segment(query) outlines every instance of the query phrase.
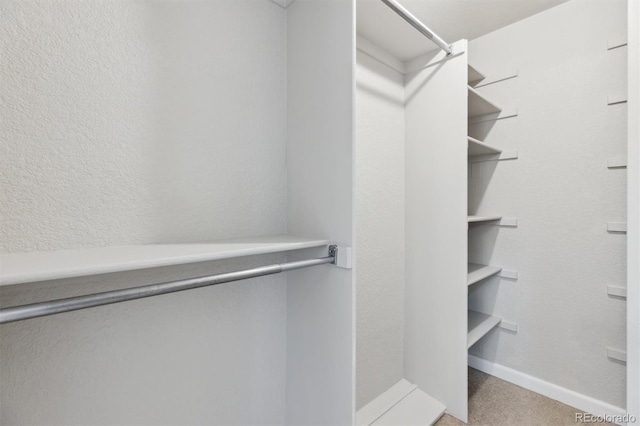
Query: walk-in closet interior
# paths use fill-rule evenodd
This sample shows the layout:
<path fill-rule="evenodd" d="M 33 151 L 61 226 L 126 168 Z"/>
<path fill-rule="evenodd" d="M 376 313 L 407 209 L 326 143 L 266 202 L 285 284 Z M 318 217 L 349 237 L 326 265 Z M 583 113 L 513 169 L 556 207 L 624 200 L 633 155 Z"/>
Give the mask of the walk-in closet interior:
<path fill-rule="evenodd" d="M 431 425 L 444 414 L 468 421 L 468 366 L 594 415 L 640 417 L 640 186 L 639 81 L 640 1 L 629 0 L 0 0 L 0 425 Z"/>
<path fill-rule="evenodd" d="M 468 421 L 468 365 L 587 412 L 615 415 L 627 414 L 627 401 L 638 400 L 637 384 L 627 389 L 627 236 L 627 1 L 588 0 L 513 2 L 509 1 L 357 1 L 356 140 L 355 244 L 356 248 L 356 421 L 357 425 L 430 424 L 445 412 L 463 421 Z"/>

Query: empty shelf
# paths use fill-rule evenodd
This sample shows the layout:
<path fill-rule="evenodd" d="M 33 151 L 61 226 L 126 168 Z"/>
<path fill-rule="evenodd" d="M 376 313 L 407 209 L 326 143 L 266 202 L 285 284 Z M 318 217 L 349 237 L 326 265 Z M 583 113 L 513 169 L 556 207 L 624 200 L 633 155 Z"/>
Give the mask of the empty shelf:
<path fill-rule="evenodd" d="M 468 84 L 472 86 L 473 86 L 485 78 L 485 76 L 472 66 L 468 64 Z"/>
<path fill-rule="evenodd" d="M 490 146 L 478 140 L 468 136 L 468 157 L 483 155 L 496 155 L 501 153 L 501 150 Z"/>
<path fill-rule="evenodd" d="M 469 86 L 468 89 L 468 118 L 471 118 L 483 115 L 497 113 L 501 112 L 501 108 L 497 106 L 488 100 L 476 90 Z"/>
<path fill-rule="evenodd" d="M 416 388 L 372 423 L 371 426 L 386 426 L 409 425 L 432 425 L 445 413 L 446 407 L 440 402 L 418 388 Z"/>
<path fill-rule="evenodd" d="M 222 240 L 212 242 L 135 245 L 59 251 L 18 253 L 0 255 L 0 263 L 2 267 L 0 274 L 0 286 L 64 278 L 77 277 L 174 265 L 216 260 L 326 246 L 330 244 L 328 240 L 285 235 L 275 236 Z"/>
<path fill-rule="evenodd" d="M 467 285 L 471 285 L 491 276 L 500 273 L 503 268 L 499 267 L 472 263 L 468 263 Z"/>
<path fill-rule="evenodd" d="M 468 349 L 472 346 L 500 323 L 501 319 L 497 317 L 470 310 L 468 312 Z"/>
<path fill-rule="evenodd" d="M 494 221 L 500 220 L 503 217 L 499 216 L 479 216 L 472 215 L 468 216 L 468 222 L 471 223 L 485 222 Z"/>

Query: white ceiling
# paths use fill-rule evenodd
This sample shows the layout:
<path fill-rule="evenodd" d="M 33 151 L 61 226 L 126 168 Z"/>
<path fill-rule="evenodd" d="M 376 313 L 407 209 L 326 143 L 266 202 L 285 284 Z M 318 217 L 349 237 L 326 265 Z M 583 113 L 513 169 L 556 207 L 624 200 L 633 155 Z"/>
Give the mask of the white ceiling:
<path fill-rule="evenodd" d="M 569 0 L 398 0 L 402 5 L 449 44 L 464 38 L 471 40 L 565 2 Z M 379 0 L 357 0 L 357 33 L 395 56 L 402 61 L 410 60 L 437 47 L 418 32 Z"/>

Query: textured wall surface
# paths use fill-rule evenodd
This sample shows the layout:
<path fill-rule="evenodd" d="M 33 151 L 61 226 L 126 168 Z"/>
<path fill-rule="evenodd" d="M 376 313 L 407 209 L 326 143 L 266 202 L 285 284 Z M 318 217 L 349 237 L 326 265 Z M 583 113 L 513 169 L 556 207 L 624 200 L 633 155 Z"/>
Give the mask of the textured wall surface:
<path fill-rule="evenodd" d="M 356 139 L 354 219 L 357 250 L 355 261 L 357 273 L 356 332 L 357 339 L 356 358 L 356 409 L 360 408 L 385 391 L 404 377 L 403 349 L 404 345 L 404 76 L 381 62 L 358 50 L 357 54 Z"/>
<path fill-rule="evenodd" d="M 628 45 L 629 53 L 627 66 L 628 90 L 627 116 L 628 136 L 628 173 L 627 177 L 628 189 L 628 238 L 627 253 L 628 259 L 640 259 L 640 123 L 636 118 L 640 116 L 640 2 L 628 2 Z M 640 262 L 629 261 L 628 266 L 627 280 L 628 294 L 627 325 L 628 329 L 627 352 L 627 411 L 632 415 L 640 418 Z"/>
<path fill-rule="evenodd" d="M 518 117 L 470 127 L 471 135 L 503 149 L 520 151 L 518 160 L 475 164 L 471 171 L 470 209 L 472 213 L 498 214 L 518 218 L 518 228 L 472 227 L 470 234 L 470 261 L 502 266 L 520 272 L 518 281 L 496 278 L 477 286 L 470 294 L 470 307 L 492 313 L 519 324 L 518 334 L 497 329 L 470 350 L 472 354 L 619 407 L 625 407 L 625 365 L 606 357 L 606 347 L 625 349 L 625 299 L 607 296 L 606 285 L 625 285 L 625 235 L 606 233 L 606 222 L 625 222 L 625 169 L 607 169 L 607 158 L 624 156 L 626 151 L 626 104 L 607 106 L 607 95 L 624 92 L 626 46 L 607 51 L 607 41 L 626 31 L 625 1 L 574 0 L 470 42 L 470 62 L 489 77 L 512 68 L 518 68 L 518 77 L 478 89 L 502 107 L 515 106 L 519 111 Z"/>
<path fill-rule="evenodd" d="M 2 82 L 0 146 L 0 243 L 4 252 L 46 250 L 155 242 L 176 242 L 283 233 L 286 227 L 285 10 L 268 1 L 23 1 L 0 1 L 0 78 Z M 286 277 L 276 276 L 0 326 L 0 424 L 283 424 L 285 415 L 286 340 Z M 169 268 L 2 288 L 3 306 L 219 271 L 280 259 L 276 255 L 250 260 Z"/>
<path fill-rule="evenodd" d="M 0 239 L 4 251 L 48 250 L 134 243 L 190 241 L 212 238 L 239 237 L 284 231 L 286 218 L 282 207 L 286 201 L 285 126 L 285 11 L 264 0 L 203 2 L 197 1 L 6 1 L 0 3 L 2 101 L 0 108 L 2 119 L 0 162 L 3 184 Z"/>

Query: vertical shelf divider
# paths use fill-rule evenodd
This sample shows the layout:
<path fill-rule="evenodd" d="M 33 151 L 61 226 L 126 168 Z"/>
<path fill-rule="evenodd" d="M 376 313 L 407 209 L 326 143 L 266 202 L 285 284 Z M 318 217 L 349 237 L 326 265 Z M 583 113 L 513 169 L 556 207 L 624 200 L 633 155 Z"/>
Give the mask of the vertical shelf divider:
<path fill-rule="evenodd" d="M 407 73 L 405 83 L 406 114 L 405 119 L 405 181 L 406 189 L 405 226 L 412 231 L 406 235 L 405 270 L 405 377 L 428 394 L 445 404 L 450 414 L 466 422 L 468 408 L 467 385 L 467 199 L 465 195 L 467 190 L 467 105 L 468 101 L 467 70 L 467 40 L 462 40 L 454 44 L 454 52 L 461 52 L 447 58 L 442 51 L 417 70 Z"/>

